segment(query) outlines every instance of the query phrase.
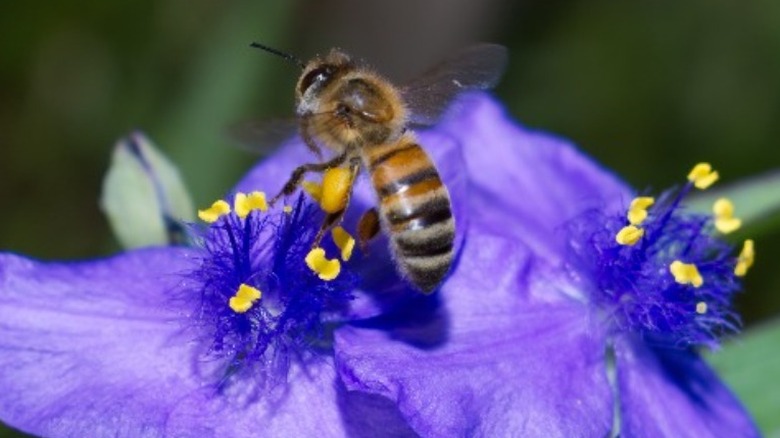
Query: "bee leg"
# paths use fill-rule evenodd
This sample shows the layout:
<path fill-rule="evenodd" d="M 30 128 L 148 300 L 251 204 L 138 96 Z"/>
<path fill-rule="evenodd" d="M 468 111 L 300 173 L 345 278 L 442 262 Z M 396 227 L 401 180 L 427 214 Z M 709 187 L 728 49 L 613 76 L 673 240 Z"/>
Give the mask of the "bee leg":
<path fill-rule="evenodd" d="M 308 128 L 308 123 L 301 131 L 301 135 L 304 142 L 310 151 L 316 156 L 318 160 L 322 160 L 322 151 L 320 147 L 314 140 Z"/>
<path fill-rule="evenodd" d="M 329 168 L 339 166 L 347 159 L 348 150 L 328 161 L 321 163 L 308 163 L 295 168 L 290 177 L 281 190 L 277 195 L 273 197 L 269 203 L 272 207 L 281 197 L 291 195 L 298 187 L 304 175 L 308 172 L 323 172 Z"/>
<path fill-rule="evenodd" d="M 350 181 L 347 189 L 343 195 L 343 205 L 341 209 L 332 213 L 327 214 L 313 242 L 312 248 L 319 246 L 323 237 L 326 232 L 342 221 L 351 197 L 354 182 L 360 170 L 361 162 L 359 157 L 354 157 L 350 159 Z"/>
<path fill-rule="evenodd" d="M 363 253 L 366 254 L 368 244 L 373 238 L 377 236 L 380 230 L 380 225 L 378 213 L 376 207 L 373 207 L 365 212 L 360 218 L 357 227 L 358 242 Z"/>
<path fill-rule="evenodd" d="M 338 212 L 327 214 L 318 232 L 313 241 L 312 248 L 319 247 L 322 239 L 325 233 L 329 230 L 335 225 L 341 222 L 345 213 L 346 207 Z"/>

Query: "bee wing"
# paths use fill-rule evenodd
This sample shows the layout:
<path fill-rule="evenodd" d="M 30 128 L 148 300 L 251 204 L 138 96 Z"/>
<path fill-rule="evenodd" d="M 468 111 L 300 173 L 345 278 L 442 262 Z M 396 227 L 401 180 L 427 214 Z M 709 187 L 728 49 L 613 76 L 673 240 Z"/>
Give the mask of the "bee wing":
<path fill-rule="evenodd" d="M 283 118 L 279 119 L 255 120 L 249 120 L 236 123 L 227 128 L 227 135 L 235 146 L 241 149 L 263 156 L 269 155 L 273 152 L 286 141 L 294 137 L 298 134 L 299 120 L 296 118 Z"/>
<path fill-rule="evenodd" d="M 411 113 L 410 121 L 414 124 L 421 125 L 431 125 L 436 123 L 451 101 L 456 95 L 467 90 L 488 89 L 496 85 L 505 70 L 508 59 L 507 49 L 503 46 L 495 44 L 477 44 L 465 48 L 451 57 L 447 58 L 401 88 L 402 95 Z"/>

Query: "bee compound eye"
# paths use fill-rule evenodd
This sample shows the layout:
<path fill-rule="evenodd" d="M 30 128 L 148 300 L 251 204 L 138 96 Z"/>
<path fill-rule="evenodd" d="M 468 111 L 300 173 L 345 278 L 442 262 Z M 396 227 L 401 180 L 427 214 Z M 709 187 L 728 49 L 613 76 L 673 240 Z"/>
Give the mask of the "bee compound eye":
<path fill-rule="evenodd" d="M 332 75 L 332 68 L 329 66 L 322 66 L 317 68 L 313 69 L 304 76 L 301 80 L 299 90 L 301 94 L 304 94 L 312 85 L 316 83 L 321 85 L 327 83 L 331 79 Z"/>

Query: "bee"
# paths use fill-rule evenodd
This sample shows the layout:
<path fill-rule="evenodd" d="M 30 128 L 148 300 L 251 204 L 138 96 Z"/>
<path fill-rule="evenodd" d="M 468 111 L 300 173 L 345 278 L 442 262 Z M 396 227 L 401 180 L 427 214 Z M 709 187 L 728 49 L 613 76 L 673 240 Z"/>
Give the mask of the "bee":
<path fill-rule="evenodd" d="M 365 213 L 358 223 L 358 240 L 363 248 L 381 229 L 387 234 L 397 270 L 420 292 L 429 293 L 435 291 L 449 271 L 453 261 L 456 224 L 453 216 L 449 192 L 431 158 L 417 139 L 411 127 L 434 125 L 453 98 L 462 91 L 491 88 L 497 83 L 507 63 L 507 51 L 502 45 L 480 44 L 467 47 L 403 86 L 396 86 L 340 49 L 334 49 L 305 63 L 291 55 L 254 42 L 253 47 L 273 53 L 299 65 L 302 71 L 295 88 L 295 106 L 300 135 L 307 146 L 321 161 L 301 165 L 294 170 L 280 192 L 269 201 L 272 205 L 282 197 L 295 193 L 307 173 L 325 173 L 332 169 L 343 169 L 336 205 L 329 209 L 313 245 L 318 246 L 323 234 L 342 220 L 356 178 L 362 169 L 367 173 L 376 194 L 378 205 Z M 322 148 L 331 151 L 332 158 L 322 161 Z"/>

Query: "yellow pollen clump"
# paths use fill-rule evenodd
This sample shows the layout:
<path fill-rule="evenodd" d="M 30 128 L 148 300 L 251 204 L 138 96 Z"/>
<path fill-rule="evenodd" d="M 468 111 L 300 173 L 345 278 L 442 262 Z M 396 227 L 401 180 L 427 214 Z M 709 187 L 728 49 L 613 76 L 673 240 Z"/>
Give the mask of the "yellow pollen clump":
<path fill-rule="evenodd" d="M 285 205 L 283 208 L 283 212 L 287 214 L 290 214 L 292 211 L 292 206 L 288 205 Z"/>
<path fill-rule="evenodd" d="M 323 175 L 322 186 L 322 195 L 320 202 L 322 209 L 328 213 L 335 213 L 343 210 L 346 206 L 347 201 L 352 184 L 352 173 L 349 169 L 336 167 L 328 169 Z"/>
<path fill-rule="evenodd" d="M 305 258 L 305 261 L 308 267 L 313 271 L 318 274 L 319 278 L 323 280 L 328 281 L 335 279 L 340 272 L 340 263 L 338 259 L 328 260 L 325 256 L 325 250 L 319 247 L 315 247 L 309 252 Z"/>
<path fill-rule="evenodd" d="M 338 226 L 332 229 L 332 237 L 334 242 L 338 247 L 341 251 L 341 256 L 342 260 L 347 261 L 350 259 L 355 245 L 355 240 L 342 226 Z"/>
<path fill-rule="evenodd" d="M 241 284 L 235 295 L 229 299 L 229 305 L 232 310 L 237 313 L 245 313 L 251 308 L 256 301 L 260 300 L 262 293 L 261 291 L 251 286 L 245 284 Z"/>
<path fill-rule="evenodd" d="M 322 185 L 318 183 L 310 181 L 302 181 L 301 186 L 306 193 L 314 200 L 319 203 L 322 197 Z"/>
<path fill-rule="evenodd" d="M 696 313 L 701 315 L 706 314 L 706 313 L 708 309 L 707 303 L 702 301 L 697 303 L 695 308 L 696 312 Z"/>
<path fill-rule="evenodd" d="M 632 246 L 638 242 L 640 238 L 644 235 L 644 230 L 633 225 L 629 225 L 622 228 L 617 234 L 615 238 L 618 244 L 623 245 Z"/>
<path fill-rule="evenodd" d="M 713 205 L 714 223 L 717 230 L 724 234 L 730 233 L 741 227 L 741 220 L 734 217 L 734 207 L 732 202 L 726 198 L 719 198 Z"/>
<path fill-rule="evenodd" d="M 223 200 L 219 200 L 215 202 L 207 209 L 198 211 L 198 217 L 205 222 L 212 223 L 218 220 L 222 216 L 231 212 L 229 204 Z"/>
<path fill-rule="evenodd" d="M 696 188 L 705 190 L 718 180 L 719 176 L 717 171 L 713 171 L 711 165 L 708 163 L 697 163 L 688 175 L 688 180 L 693 183 Z"/>
<path fill-rule="evenodd" d="M 741 251 L 738 257 L 736 266 L 734 272 L 736 276 L 742 277 L 746 275 L 749 268 L 753 265 L 755 257 L 754 243 L 752 239 L 747 239 L 744 243 Z"/>
<path fill-rule="evenodd" d="M 678 260 L 674 260 L 671 264 L 669 268 L 674 277 L 676 282 L 680 284 L 690 284 L 697 288 L 703 284 L 703 280 L 695 264 L 690 264 L 684 263 Z"/>
<path fill-rule="evenodd" d="M 243 219 L 253 210 L 267 211 L 268 207 L 265 192 L 255 191 L 247 195 L 239 192 L 235 195 L 234 204 L 234 210 L 239 217 Z"/>

